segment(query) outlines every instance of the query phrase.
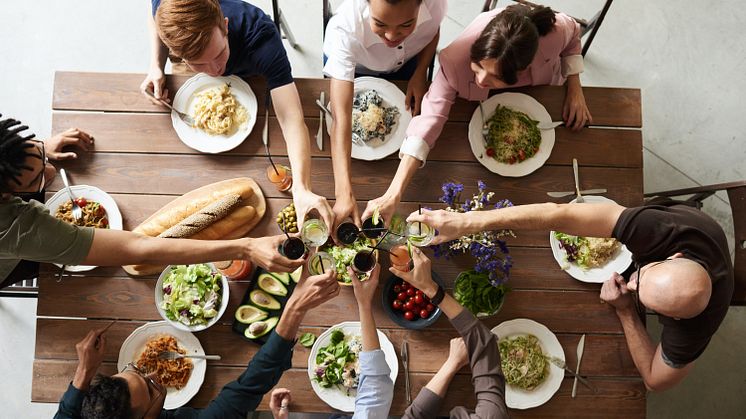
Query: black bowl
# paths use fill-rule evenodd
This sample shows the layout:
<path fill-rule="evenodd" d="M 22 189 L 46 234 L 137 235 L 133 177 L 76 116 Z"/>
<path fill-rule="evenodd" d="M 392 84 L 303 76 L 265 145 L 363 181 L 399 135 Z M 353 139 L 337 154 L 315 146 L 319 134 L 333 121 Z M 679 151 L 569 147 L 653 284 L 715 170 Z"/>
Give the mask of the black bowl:
<path fill-rule="evenodd" d="M 435 310 L 431 312 L 429 317 L 425 318 L 420 318 L 418 314 L 416 319 L 411 321 L 404 318 L 404 312 L 394 310 L 391 305 L 396 296 L 393 290 L 394 283 L 403 280 L 395 275 L 391 275 L 385 284 L 382 291 L 382 301 L 383 309 L 392 320 L 398 325 L 408 329 L 419 330 L 424 329 L 435 323 L 438 319 L 442 312 L 440 308 L 436 306 Z M 443 281 L 433 270 L 432 275 L 433 280 L 438 284 L 443 286 Z"/>

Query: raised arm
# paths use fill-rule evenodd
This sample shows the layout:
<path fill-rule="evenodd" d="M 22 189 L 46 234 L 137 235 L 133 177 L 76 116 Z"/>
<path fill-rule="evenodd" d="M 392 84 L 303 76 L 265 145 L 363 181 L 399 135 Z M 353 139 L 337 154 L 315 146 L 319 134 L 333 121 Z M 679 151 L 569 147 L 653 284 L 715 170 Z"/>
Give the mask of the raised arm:
<path fill-rule="evenodd" d="M 166 61 L 168 57 L 168 48 L 161 40 L 157 32 L 155 24 L 154 17 L 150 16 L 147 21 L 149 35 L 151 47 L 150 60 L 150 66 L 146 77 L 140 86 L 140 90 L 154 103 L 158 105 L 158 101 L 151 98 L 144 92 L 149 91 L 153 92 L 156 97 L 170 102 L 168 89 L 165 88 L 165 79 L 164 70 Z"/>
<path fill-rule="evenodd" d="M 515 206 L 487 211 L 474 211 L 466 213 L 458 213 L 441 210 L 434 211 L 422 210 L 422 215 L 415 212 L 408 217 L 406 221 L 421 221 L 438 230 L 438 234 L 432 244 L 440 244 L 468 234 L 484 231 L 507 229 L 524 230 L 555 230 L 570 234 L 595 237 L 610 237 L 620 215 L 625 208 L 614 203 L 580 204 L 563 204 L 545 203 Z"/>
<path fill-rule="evenodd" d="M 336 201 L 334 206 L 335 220 L 335 225 L 343 222 L 345 218 L 351 217 L 354 223 L 360 227 L 361 221 L 351 183 L 351 159 L 352 105 L 354 90 L 354 82 L 332 78 L 330 85 L 330 97 L 333 119 L 331 133 L 331 151 L 335 185 L 335 191 Z"/>
<path fill-rule="evenodd" d="M 305 123 L 300 98 L 295 83 L 290 83 L 270 90 L 276 114 L 285 139 L 293 174 L 293 181 L 292 192 L 299 225 L 303 222 L 308 212 L 316 210 L 327 226 L 332 226 L 334 219 L 332 209 L 325 198 L 316 194 L 311 191 L 311 150 L 309 132 Z"/>
<path fill-rule="evenodd" d="M 427 89 L 427 72 L 430 64 L 434 58 L 436 51 L 440 33 L 438 31 L 433 38 L 417 56 L 417 66 L 407 86 L 407 91 L 405 97 L 405 107 L 415 116 L 420 113 L 422 99 Z"/>

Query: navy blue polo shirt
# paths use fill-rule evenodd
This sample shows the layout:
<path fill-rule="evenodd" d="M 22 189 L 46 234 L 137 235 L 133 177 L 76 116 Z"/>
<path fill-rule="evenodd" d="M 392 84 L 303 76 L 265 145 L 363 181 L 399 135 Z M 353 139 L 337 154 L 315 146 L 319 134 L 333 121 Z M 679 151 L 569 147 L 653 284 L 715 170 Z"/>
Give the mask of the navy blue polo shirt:
<path fill-rule="evenodd" d="M 223 75 L 236 75 L 242 77 L 261 75 L 266 78 L 269 89 L 273 89 L 293 82 L 292 71 L 281 37 L 273 21 L 259 8 L 240 0 L 220 0 L 220 5 L 224 16 L 228 18 L 228 36 L 230 55 Z M 160 0 L 151 0 L 153 17 L 160 4 Z"/>

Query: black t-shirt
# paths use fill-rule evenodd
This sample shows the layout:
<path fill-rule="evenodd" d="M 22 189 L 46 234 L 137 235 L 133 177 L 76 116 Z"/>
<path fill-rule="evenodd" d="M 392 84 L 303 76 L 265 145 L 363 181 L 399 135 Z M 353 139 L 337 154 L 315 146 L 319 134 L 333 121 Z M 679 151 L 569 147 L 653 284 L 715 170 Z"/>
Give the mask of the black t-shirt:
<path fill-rule="evenodd" d="M 709 273 L 712 283 L 712 294 L 709 302 L 704 311 L 694 318 L 677 320 L 668 316 L 659 315 L 659 320 L 663 327 L 661 342 L 664 357 L 672 363 L 678 365 L 688 364 L 700 356 L 723 320 L 728 310 L 734 289 L 734 274 L 725 234 L 720 226 L 711 218 L 697 209 L 683 205 L 653 205 L 626 209 L 620 215 L 612 235 L 625 245 L 632 252 L 635 263 L 642 265 L 657 261 L 662 261 L 678 252 L 684 253 L 684 257 L 699 263 Z"/>
<path fill-rule="evenodd" d="M 292 71 L 281 37 L 273 21 L 259 8 L 240 0 L 220 0 L 220 6 L 225 18 L 228 18 L 228 37 L 230 53 L 224 75 L 236 75 L 242 77 L 261 75 L 265 77 L 270 90 L 293 82 Z M 152 0 L 152 12 L 154 16 L 161 0 Z"/>

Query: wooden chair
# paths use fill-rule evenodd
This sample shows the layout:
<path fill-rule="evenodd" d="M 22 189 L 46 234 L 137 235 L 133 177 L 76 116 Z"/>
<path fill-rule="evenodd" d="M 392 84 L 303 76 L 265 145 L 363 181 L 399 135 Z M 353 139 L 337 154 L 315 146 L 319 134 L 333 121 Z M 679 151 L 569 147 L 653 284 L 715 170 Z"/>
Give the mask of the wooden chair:
<path fill-rule="evenodd" d="M 735 236 L 735 253 L 734 266 L 735 288 L 733 297 L 731 301 L 731 305 L 746 305 L 746 181 L 726 183 L 645 194 L 645 197 L 659 196 L 664 197 L 675 197 L 693 195 L 683 201 L 701 209 L 703 200 L 719 191 L 726 191 L 729 198 L 733 220 Z"/>
<path fill-rule="evenodd" d="M 584 44 L 582 50 L 582 56 L 585 56 L 610 7 L 613 0 L 606 0 L 603 7 L 594 17 L 589 20 L 582 19 L 570 16 L 581 26 L 581 38 L 587 34 L 589 34 L 588 38 Z M 486 12 L 495 8 L 497 4 L 498 0 L 485 0 L 482 12 Z M 524 0 L 511 0 L 532 7 L 538 6 L 537 4 Z"/>

